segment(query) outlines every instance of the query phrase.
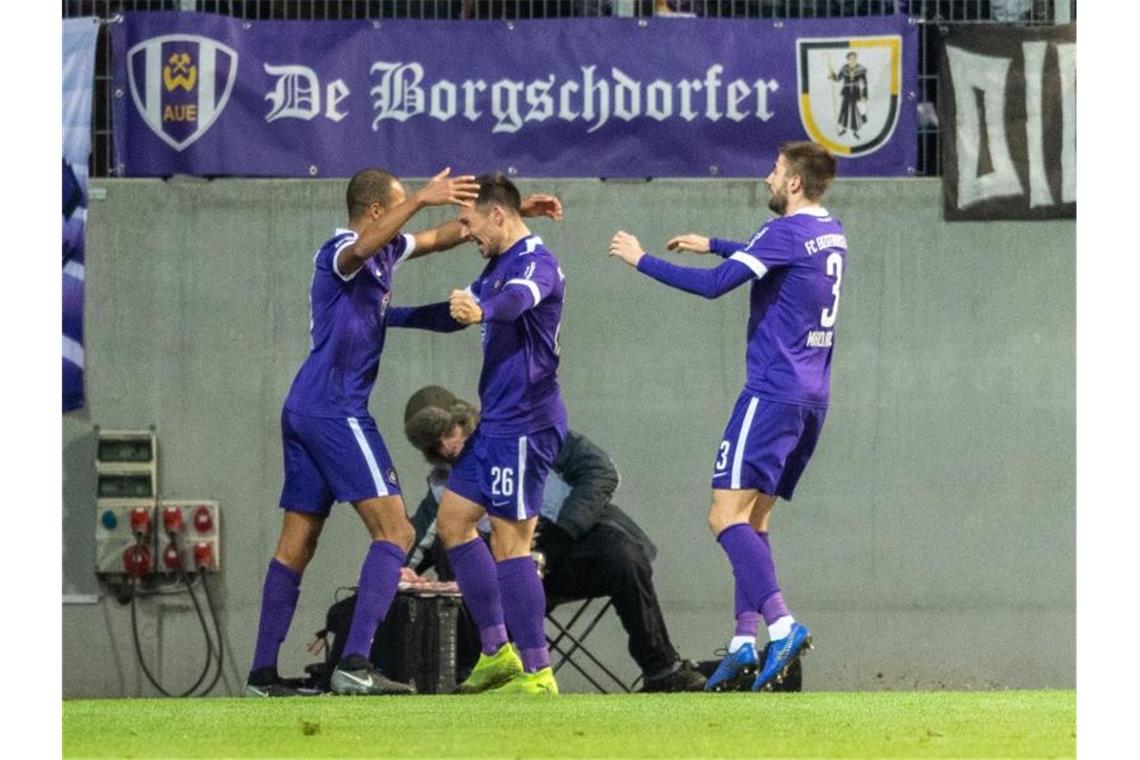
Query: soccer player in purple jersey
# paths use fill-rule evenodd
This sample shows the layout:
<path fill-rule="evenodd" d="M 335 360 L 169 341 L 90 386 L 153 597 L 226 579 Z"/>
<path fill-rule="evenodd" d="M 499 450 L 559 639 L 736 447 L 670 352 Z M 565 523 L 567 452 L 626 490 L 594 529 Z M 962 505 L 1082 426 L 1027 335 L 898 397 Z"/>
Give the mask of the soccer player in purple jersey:
<path fill-rule="evenodd" d="M 762 225 L 747 244 L 689 234 L 673 238 L 666 246 L 672 250 L 716 253 L 727 260 L 713 269 L 679 267 L 645 253 L 634 236 L 619 231 L 611 242 L 610 253 L 666 285 L 709 298 L 716 298 L 746 282 L 752 281 L 746 352 L 746 380 L 715 457 L 708 524 L 730 560 L 735 580 L 736 633 L 721 664 L 705 686 L 716 691 L 739 688 L 755 673 L 752 690 L 771 688 L 811 644 L 811 632 L 791 616 L 778 586 L 768 538 L 769 517 L 777 497 L 790 500 L 818 440 L 828 405 L 831 355 L 847 244 L 841 225 L 819 202 L 835 175 L 836 161 L 826 150 L 811 141 L 784 144 L 766 181 L 771 197 L 768 207 L 779 215 Z M 759 616 L 767 622 L 770 643 L 762 666 L 755 651 Z"/>
<path fill-rule="evenodd" d="M 401 262 L 463 243 L 467 233 L 457 219 L 417 234 L 400 234 L 402 226 L 418 211 L 429 206 L 470 205 L 479 190 L 473 176 L 450 177 L 447 168 L 411 197 L 396 177 L 379 169 L 364 169 L 351 178 L 347 190 L 348 228 L 340 229 L 316 252 L 310 294 L 310 353 L 299 370 L 283 406 L 281 419 L 286 476 L 279 504 L 285 510 L 281 534 L 265 580 L 256 650 L 244 693 L 249 696 L 286 696 L 296 692 L 282 684 L 277 672 L 277 657 L 297 605 L 301 576 L 314 553 L 321 530 L 335 500 L 352 503 L 373 538 L 360 574 L 356 608 L 342 657 L 330 679 L 333 692 L 352 694 L 406 693 L 411 687 L 387 679 L 371 668 L 369 657 L 373 636 L 394 598 L 401 568 L 414 537 L 391 460 L 367 405 L 378 370 L 394 273 Z M 530 196 L 529 213 L 561 216 L 560 204 L 551 196 Z"/>
<path fill-rule="evenodd" d="M 544 632 L 545 594 L 530 552 L 547 474 L 565 439 L 567 418 L 557 379 L 559 330 L 564 296 L 564 278 L 556 258 L 521 220 L 519 192 L 506 176 L 495 174 L 479 177 L 480 192 L 472 208 L 462 208 L 458 220 L 488 262 L 480 277 L 464 291 L 453 291 L 449 301 L 415 308 L 392 309 L 388 324 L 449 332 L 474 324 L 481 324 L 484 361 L 479 386 L 482 416 L 473 434 L 468 438 L 450 474 L 438 511 L 437 527 L 466 604 L 479 631 L 483 653 L 469 677 L 458 689 L 462 694 L 491 690 L 532 694 L 558 694 Z M 476 530 L 485 513 L 489 515 L 492 533 L 490 551 Z M 508 640 L 508 628 L 518 649 L 517 655 Z"/>

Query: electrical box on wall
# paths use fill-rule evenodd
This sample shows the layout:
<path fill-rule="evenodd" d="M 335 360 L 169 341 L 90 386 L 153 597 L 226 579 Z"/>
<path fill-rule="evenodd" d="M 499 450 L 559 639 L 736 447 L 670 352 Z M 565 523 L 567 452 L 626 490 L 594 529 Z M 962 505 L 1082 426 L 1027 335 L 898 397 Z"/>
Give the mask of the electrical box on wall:
<path fill-rule="evenodd" d="M 149 500 L 152 507 L 157 493 L 157 439 L 153 429 L 132 431 L 96 429 L 97 444 L 96 453 L 97 499 L 132 499 Z"/>
<path fill-rule="evenodd" d="M 139 504 L 137 500 L 122 500 L 100 499 L 97 509 L 95 533 L 96 551 L 96 572 L 102 574 L 123 574 L 141 577 L 155 570 L 155 543 L 153 502 Z"/>
<path fill-rule="evenodd" d="M 167 499 L 159 502 L 156 512 L 156 522 L 158 534 L 158 571 L 177 573 L 180 565 L 185 571 L 218 571 L 220 567 L 220 506 L 217 501 L 204 499 Z M 172 541 L 171 535 L 177 536 L 177 541 Z"/>
<path fill-rule="evenodd" d="M 96 475 L 97 479 L 95 540 L 96 572 L 100 574 L 123 574 L 142 578 L 156 569 L 156 527 L 154 523 L 157 486 L 157 443 L 154 430 L 104 430 L 96 427 Z"/>

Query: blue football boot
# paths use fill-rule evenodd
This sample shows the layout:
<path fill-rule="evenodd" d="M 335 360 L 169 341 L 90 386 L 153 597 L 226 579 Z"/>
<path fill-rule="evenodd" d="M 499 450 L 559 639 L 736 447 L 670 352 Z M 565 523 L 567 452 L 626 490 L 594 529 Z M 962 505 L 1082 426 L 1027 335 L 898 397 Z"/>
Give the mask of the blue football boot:
<path fill-rule="evenodd" d="M 751 687 L 753 691 L 771 690 L 774 684 L 781 683 L 791 665 L 802 656 L 805 650 L 812 648 L 812 639 L 810 629 L 798 623 L 793 623 L 791 632 L 787 637 L 770 643 L 767 648 L 764 664 Z"/>
<path fill-rule="evenodd" d="M 755 675 L 759 666 L 759 660 L 753 644 L 745 643 L 735 652 L 727 653 L 714 672 L 707 680 L 704 688 L 708 691 L 720 692 L 737 690 Z"/>

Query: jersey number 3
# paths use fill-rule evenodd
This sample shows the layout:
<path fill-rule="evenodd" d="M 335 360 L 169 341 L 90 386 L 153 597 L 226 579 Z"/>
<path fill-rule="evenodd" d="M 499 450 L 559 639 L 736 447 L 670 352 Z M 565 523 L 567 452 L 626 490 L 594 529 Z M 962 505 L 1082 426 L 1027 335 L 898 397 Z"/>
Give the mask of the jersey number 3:
<path fill-rule="evenodd" d="M 820 323 L 823 328 L 832 328 L 836 321 L 838 309 L 842 276 L 843 260 L 840 253 L 835 252 L 829 255 L 826 262 L 826 275 L 835 277 L 835 283 L 832 288 L 834 299 L 830 308 L 822 309 Z"/>

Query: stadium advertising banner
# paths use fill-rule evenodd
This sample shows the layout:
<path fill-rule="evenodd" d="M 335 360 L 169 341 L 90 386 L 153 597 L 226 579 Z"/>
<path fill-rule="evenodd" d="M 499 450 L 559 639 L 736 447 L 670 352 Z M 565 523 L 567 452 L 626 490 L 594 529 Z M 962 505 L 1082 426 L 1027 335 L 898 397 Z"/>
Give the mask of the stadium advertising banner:
<path fill-rule="evenodd" d="M 974 220 L 1075 218 L 1076 211 L 1076 24 L 1063 26 L 1027 28 L 1001 25 L 953 26 L 945 33 L 940 75 L 944 210 L 946 220 Z"/>
<path fill-rule="evenodd" d="M 778 22 L 736 19 L 577 19 L 522 21 L 246 21 L 199 13 L 127 13 L 111 29 L 114 63 L 116 161 L 123 176 L 162 176 L 174 174 L 301 177 L 349 176 L 364 165 L 377 165 L 404 176 L 430 176 L 447 163 L 462 171 L 502 170 L 528 177 L 758 176 L 767 174 L 781 141 L 811 138 L 826 145 L 841 158 L 842 176 L 893 176 L 913 173 L 915 158 L 916 29 L 904 16 Z"/>
<path fill-rule="evenodd" d="M 85 404 L 83 326 L 85 267 L 85 232 L 88 168 L 91 151 L 91 132 L 95 54 L 98 29 L 97 19 L 90 17 L 63 19 L 62 70 L 63 78 L 62 101 L 62 410 L 66 412 L 81 408 Z"/>

